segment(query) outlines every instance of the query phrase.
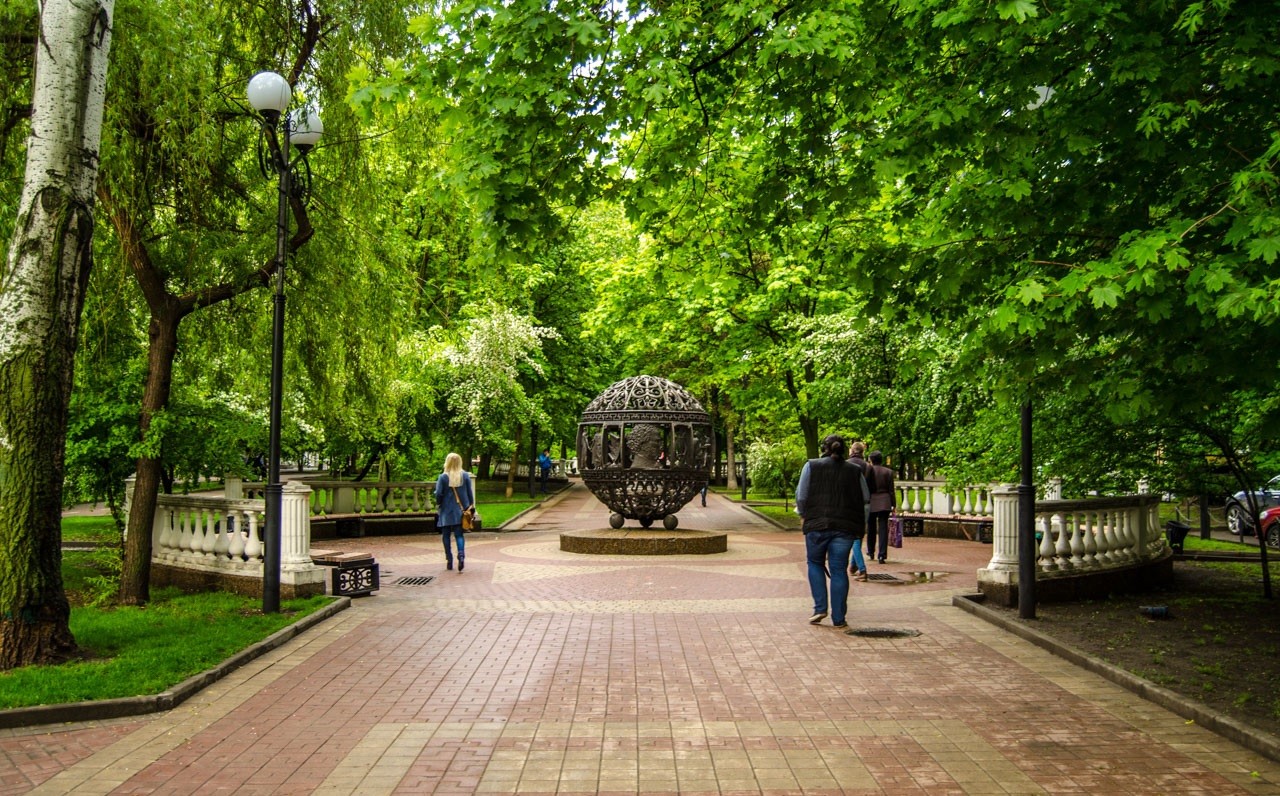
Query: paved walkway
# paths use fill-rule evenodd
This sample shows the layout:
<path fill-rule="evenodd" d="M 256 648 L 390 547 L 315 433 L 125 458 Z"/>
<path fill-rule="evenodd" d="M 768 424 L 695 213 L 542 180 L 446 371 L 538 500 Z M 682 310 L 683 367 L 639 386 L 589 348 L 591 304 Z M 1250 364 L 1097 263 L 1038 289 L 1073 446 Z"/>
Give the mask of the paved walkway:
<path fill-rule="evenodd" d="M 343 540 L 337 545 L 374 552 L 382 565 L 383 590 L 212 686 L 174 711 L 149 717 L 0 732 L 0 792 L 160 794 L 623 793 L 742 794 L 839 793 L 896 794 L 1280 794 L 1280 767 L 949 605 L 952 593 L 969 591 L 991 548 L 972 542 L 911 538 L 878 573 L 898 580 L 853 585 L 851 626 L 913 628 L 921 635 L 903 639 L 862 638 L 807 622 L 811 607 L 803 574 L 803 541 L 716 496 L 681 513 L 682 527 L 730 531 L 729 552 L 718 556 L 600 557 L 561 553 L 555 531 L 606 526 L 607 511 L 577 484 L 519 523 L 525 532 L 471 536 L 465 573 L 445 572 L 438 539 L 415 537 Z M 410 576 L 434 576 L 428 585 L 395 585 Z"/>

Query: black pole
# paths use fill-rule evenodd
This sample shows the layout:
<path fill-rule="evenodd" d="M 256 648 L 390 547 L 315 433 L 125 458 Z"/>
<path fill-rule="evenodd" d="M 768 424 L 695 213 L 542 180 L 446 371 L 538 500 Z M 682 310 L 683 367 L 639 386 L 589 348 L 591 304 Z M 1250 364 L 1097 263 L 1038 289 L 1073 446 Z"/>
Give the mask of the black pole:
<path fill-rule="evenodd" d="M 280 608 L 280 590 L 282 501 L 283 487 L 280 480 L 282 391 L 285 297 L 284 291 L 287 254 L 289 177 L 289 134 L 287 116 L 281 114 L 283 134 L 280 144 L 280 161 L 276 166 L 279 176 L 278 213 L 277 218 L 276 285 L 273 303 L 272 351 L 271 358 L 269 424 L 268 481 L 265 490 L 265 505 L 262 609 L 264 613 L 277 613 Z"/>
<path fill-rule="evenodd" d="M 530 423 L 531 431 L 530 435 L 531 455 L 529 469 L 528 483 L 529 497 L 532 499 L 536 498 L 535 483 L 535 470 L 537 467 L 537 434 L 536 423 Z"/>
<path fill-rule="evenodd" d="M 747 462 L 745 453 L 739 457 L 742 465 L 741 490 L 741 500 L 745 503 L 747 499 L 748 488 L 747 479 Z"/>
<path fill-rule="evenodd" d="M 1019 505 L 1018 528 L 1019 586 L 1018 590 L 1019 616 L 1024 619 L 1034 619 L 1036 602 L 1036 548 L 1034 534 L 1035 491 L 1032 481 L 1032 404 L 1028 399 L 1021 408 L 1021 482 L 1018 488 Z"/>

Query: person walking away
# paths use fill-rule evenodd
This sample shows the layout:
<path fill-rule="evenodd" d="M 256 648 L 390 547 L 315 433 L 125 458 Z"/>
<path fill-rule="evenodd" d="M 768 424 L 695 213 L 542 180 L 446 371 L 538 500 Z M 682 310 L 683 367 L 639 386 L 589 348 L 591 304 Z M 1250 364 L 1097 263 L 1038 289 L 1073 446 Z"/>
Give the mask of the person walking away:
<path fill-rule="evenodd" d="M 458 566 L 457 571 L 461 574 L 465 565 L 465 546 L 462 516 L 464 511 L 474 512 L 475 504 L 474 484 L 470 474 L 463 470 L 461 456 L 453 451 L 446 456 L 442 474 L 438 477 L 434 491 L 434 496 L 437 509 L 437 528 L 441 534 L 448 570 L 453 570 L 454 562 L 451 539 L 456 540 Z"/>
<path fill-rule="evenodd" d="M 867 476 L 870 495 L 870 511 L 866 537 L 866 559 L 876 559 L 876 552 L 879 551 L 878 563 L 885 564 L 887 559 L 889 521 L 896 508 L 896 493 L 893 470 L 883 464 L 883 455 L 879 450 L 869 453 L 869 472 Z"/>
<path fill-rule="evenodd" d="M 846 460 L 847 451 L 845 441 L 838 435 L 828 435 L 821 443 L 822 457 L 807 461 L 802 470 L 796 492 L 796 511 L 802 517 L 806 548 L 807 574 L 814 605 L 810 624 L 819 624 L 827 617 L 829 608 L 833 626 L 839 628 L 847 627 L 846 617 L 849 583 L 847 571 L 851 554 L 860 559 L 861 538 L 867 526 L 869 495 L 862 471 L 856 464 Z M 865 564 L 860 569 L 865 580 Z"/>
<path fill-rule="evenodd" d="M 552 461 L 549 455 L 549 449 L 544 449 L 540 454 L 538 458 L 538 463 L 540 470 L 540 474 L 541 494 L 548 494 L 548 483 L 549 475 L 553 465 Z"/>
<path fill-rule="evenodd" d="M 850 444 L 850 452 L 849 461 L 857 465 L 862 471 L 865 477 L 870 476 L 869 464 L 864 457 L 865 451 L 865 444 L 860 441 L 855 441 Z"/>

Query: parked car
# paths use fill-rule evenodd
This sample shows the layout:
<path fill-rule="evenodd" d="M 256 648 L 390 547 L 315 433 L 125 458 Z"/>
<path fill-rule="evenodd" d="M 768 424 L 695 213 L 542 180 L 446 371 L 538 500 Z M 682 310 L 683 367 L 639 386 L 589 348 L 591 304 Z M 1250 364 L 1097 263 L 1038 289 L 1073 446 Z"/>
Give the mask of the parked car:
<path fill-rule="evenodd" d="M 1267 546 L 1274 548 L 1280 548 L 1280 505 L 1266 510 L 1261 513 L 1260 520 L 1262 531 L 1261 537 L 1265 539 Z"/>
<path fill-rule="evenodd" d="M 1235 535 L 1246 534 L 1253 535 L 1253 525 L 1248 502 L 1248 493 L 1240 490 L 1226 500 L 1226 515 L 1228 530 Z M 1275 476 L 1262 488 L 1253 493 L 1258 506 L 1259 512 L 1272 507 L 1280 506 L 1280 476 Z"/>

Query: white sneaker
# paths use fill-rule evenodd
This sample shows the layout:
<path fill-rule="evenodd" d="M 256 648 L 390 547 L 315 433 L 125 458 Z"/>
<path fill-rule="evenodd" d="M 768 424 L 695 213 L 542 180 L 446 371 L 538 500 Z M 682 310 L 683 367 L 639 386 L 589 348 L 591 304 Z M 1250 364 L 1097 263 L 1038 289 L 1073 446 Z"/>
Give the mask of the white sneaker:
<path fill-rule="evenodd" d="M 814 625 L 819 624 L 827 617 L 827 612 L 817 612 L 810 618 L 809 623 Z"/>

